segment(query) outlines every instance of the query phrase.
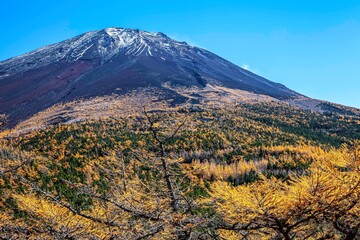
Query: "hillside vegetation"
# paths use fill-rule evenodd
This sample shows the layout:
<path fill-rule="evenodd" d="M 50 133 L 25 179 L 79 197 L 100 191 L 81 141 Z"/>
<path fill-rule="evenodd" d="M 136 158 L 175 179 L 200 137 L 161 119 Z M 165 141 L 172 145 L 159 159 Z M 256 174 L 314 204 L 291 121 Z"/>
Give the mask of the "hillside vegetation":
<path fill-rule="evenodd" d="M 128 116 L 57 125 L 16 137 L 3 137 L 0 147 L 0 238 L 5 239 L 27 238 L 32 239 L 356 239 L 360 238 L 360 117 L 355 115 L 323 114 L 301 110 L 277 103 L 251 103 L 217 108 L 195 106 L 164 111 L 146 111 Z"/>

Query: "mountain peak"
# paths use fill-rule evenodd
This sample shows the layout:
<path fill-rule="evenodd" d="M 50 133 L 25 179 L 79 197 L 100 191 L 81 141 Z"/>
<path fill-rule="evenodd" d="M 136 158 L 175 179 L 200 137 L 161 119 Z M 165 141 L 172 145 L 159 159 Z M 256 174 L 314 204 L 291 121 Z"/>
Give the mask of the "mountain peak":
<path fill-rule="evenodd" d="M 126 93 L 136 89 L 155 88 L 164 93 L 165 98 L 174 99 L 174 102 L 180 103 L 188 100 L 195 101 L 193 96 L 186 96 L 178 91 L 179 87 L 184 88 L 207 89 L 211 91 L 224 91 L 224 88 L 246 91 L 252 94 L 266 95 L 275 99 L 292 99 L 302 96 L 280 84 L 272 82 L 248 71 L 204 49 L 188 45 L 187 43 L 178 41 L 158 32 L 150 32 L 134 29 L 112 27 L 100 30 L 88 32 L 67 40 L 37 49 L 29 53 L 0 62 L 0 111 L 13 115 L 13 119 L 20 119 L 61 101 L 71 101 L 75 99 Z M 215 88 L 205 88 L 208 86 L 215 86 Z"/>
<path fill-rule="evenodd" d="M 151 37 L 156 38 L 156 37 L 165 39 L 169 39 L 169 37 L 165 34 L 161 32 L 150 32 L 142 30 L 129 28 L 111 27 L 110 28 L 106 28 L 101 30 L 96 31 L 99 32 L 106 32 L 109 36 L 116 37 L 122 37 L 124 33 L 135 35 L 136 35 L 139 37 Z"/>
<path fill-rule="evenodd" d="M 152 56 L 152 49 L 160 50 L 169 54 L 174 54 L 175 48 L 183 48 L 179 50 L 182 51 L 186 48 L 192 48 L 185 42 L 180 42 L 172 39 L 160 32 L 149 32 L 135 29 L 111 27 L 100 30 L 87 32 L 76 37 L 54 44 L 49 45 L 35 50 L 31 52 L 0 62 L 2 69 L 0 73 L 0 79 L 16 73 L 24 72 L 35 67 L 40 67 L 50 63 L 62 61 L 73 62 L 80 59 L 99 58 L 101 63 L 104 63 L 120 52 L 125 51 L 125 55 L 131 55 L 136 57 L 143 55 Z"/>

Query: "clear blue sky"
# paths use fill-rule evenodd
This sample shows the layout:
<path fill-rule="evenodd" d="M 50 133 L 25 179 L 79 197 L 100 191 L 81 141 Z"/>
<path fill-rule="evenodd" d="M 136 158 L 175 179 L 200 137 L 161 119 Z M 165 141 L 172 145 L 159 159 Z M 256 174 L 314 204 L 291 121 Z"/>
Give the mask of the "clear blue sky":
<path fill-rule="evenodd" d="M 249 69 L 273 81 L 282 83 L 299 92 L 314 98 L 323 99 L 360 108 L 360 0 L 252 0 L 186 1 L 155 1 L 147 0 L 127 1 L 115 0 L 111 1 L 73 0 L 40 1 L 14 0 L 10 1 L 4 0 L 1 5 L 0 23 L 0 61 L 24 53 L 41 46 L 63 40 L 87 31 L 111 27 L 137 28 L 149 31 L 160 31 L 170 36 L 207 49 L 239 65 Z"/>

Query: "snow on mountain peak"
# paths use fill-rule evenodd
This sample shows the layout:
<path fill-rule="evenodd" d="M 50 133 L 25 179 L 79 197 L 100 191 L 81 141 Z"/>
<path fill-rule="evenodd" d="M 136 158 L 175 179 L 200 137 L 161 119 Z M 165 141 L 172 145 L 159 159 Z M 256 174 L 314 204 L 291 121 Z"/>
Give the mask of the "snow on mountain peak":
<path fill-rule="evenodd" d="M 0 74 L 0 78 L 6 74 L 15 74 L 20 72 L 24 72 L 30 69 L 45 66 L 50 63 L 62 61 L 71 62 L 83 59 L 90 59 L 99 58 L 101 64 L 109 60 L 115 55 L 123 51 L 129 56 L 134 57 L 138 57 L 143 55 L 148 56 L 154 56 L 154 51 L 163 54 L 170 55 L 174 57 L 178 56 L 185 58 L 194 49 L 186 43 L 177 41 L 170 38 L 164 34 L 159 32 L 148 32 L 135 29 L 117 28 L 113 27 L 101 30 L 88 32 L 73 38 L 66 40 L 62 42 L 46 46 L 25 54 L 0 62 L 0 70 L 5 74 Z M 160 56 L 163 58 L 168 56 Z"/>
<path fill-rule="evenodd" d="M 172 99 L 175 95 L 176 101 L 184 101 L 183 95 L 179 95 L 164 85 L 169 83 L 174 86 L 203 88 L 209 85 L 239 89 L 258 94 L 264 94 L 280 99 L 294 98 L 299 94 L 281 85 L 277 84 L 243 69 L 220 57 L 204 49 L 191 46 L 184 42 L 177 41 L 161 33 L 143 31 L 135 29 L 113 28 L 108 28 L 100 30 L 88 32 L 70 39 L 38 49 L 23 55 L 0 62 L 0 111 L 14 114 L 19 119 L 57 102 L 114 93 L 118 94 L 140 88 L 154 87 L 164 90 Z"/>

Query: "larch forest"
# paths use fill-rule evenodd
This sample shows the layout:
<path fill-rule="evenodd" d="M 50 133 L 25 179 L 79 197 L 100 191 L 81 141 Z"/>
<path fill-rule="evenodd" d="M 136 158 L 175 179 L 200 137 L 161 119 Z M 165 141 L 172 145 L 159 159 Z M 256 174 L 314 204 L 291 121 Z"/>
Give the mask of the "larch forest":
<path fill-rule="evenodd" d="M 360 117 L 356 115 L 311 112 L 277 103 L 240 103 L 234 106 L 216 107 L 180 107 L 159 111 L 144 109 L 136 114 L 55 125 L 11 138 L 11 130 L 5 129 L 6 116 L 2 115 L 2 131 L 0 150 L 0 239 L 238 239 L 358 239 L 360 223 Z"/>

